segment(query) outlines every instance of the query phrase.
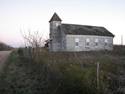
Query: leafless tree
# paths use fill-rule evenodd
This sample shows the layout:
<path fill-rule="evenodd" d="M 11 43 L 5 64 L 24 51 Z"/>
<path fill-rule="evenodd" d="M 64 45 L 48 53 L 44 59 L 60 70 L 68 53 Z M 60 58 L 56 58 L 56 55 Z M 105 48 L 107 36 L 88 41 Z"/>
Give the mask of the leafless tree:
<path fill-rule="evenodd" d="M 44 41 L 43 37 L 39 32 L 39 31 L 32 32 L 29 30 L 28 29 L 28 33 L 24 32 L 21 31 L 22 36 L 23 36 L 26 49 L 26 53 L 28 53 L 28 55 L 33 61 L 38 62 L 39 62 L 40 58 L 40 55 L 42 51 L 42 46 L 44 45 Z"/>

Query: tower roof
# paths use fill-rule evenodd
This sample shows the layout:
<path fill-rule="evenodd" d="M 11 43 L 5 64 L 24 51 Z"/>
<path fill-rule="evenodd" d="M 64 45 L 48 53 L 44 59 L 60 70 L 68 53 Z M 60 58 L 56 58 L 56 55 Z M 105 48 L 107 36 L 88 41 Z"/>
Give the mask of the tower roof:
<path fill-rule="evenodd" d="M 62 21 L 59 16 L 58 16 L 55 12 L 49 22 L 56 21 Z"/>

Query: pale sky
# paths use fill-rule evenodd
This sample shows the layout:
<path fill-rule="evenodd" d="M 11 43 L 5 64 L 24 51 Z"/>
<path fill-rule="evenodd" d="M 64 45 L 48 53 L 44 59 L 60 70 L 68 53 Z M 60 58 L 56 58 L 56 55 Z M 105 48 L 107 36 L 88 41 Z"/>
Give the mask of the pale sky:
<path fill-rule="evenodd" d="M 121 44 L 121 36 L 122 34 L 124 41 L 124 45 L 125 43 L 125 0 L 0 0 L 0 41 L 4 42 L 10 45 L 15 47 L 22 46 L 23 40 L 21 35 L 20 30 L 27 32 L 28 30 L 33 31 L 39 31 L 44 38 L 49 38 L 49 21 L 55 11 L 59 16 L 63 20 L 62 23 L 79 24 L 86 25 L 103 26 L 106 28 L 115 35 L 114 42 L 114 44 Z"/>

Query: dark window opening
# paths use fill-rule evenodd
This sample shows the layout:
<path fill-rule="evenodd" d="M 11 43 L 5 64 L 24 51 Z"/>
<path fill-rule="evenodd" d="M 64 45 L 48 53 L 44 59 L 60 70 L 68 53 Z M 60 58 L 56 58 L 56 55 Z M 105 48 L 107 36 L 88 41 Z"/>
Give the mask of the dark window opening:
<path fill-rule="evenodd" d="M 79 46 L 79 42 L 75 42 L 75 45 L 78 46 Z"/>
<path fill-rule="evenodd" d="M 88 42 L 86 42 L 86 45 L 89 46 L 91 44 Z"/>
<path fill-rule="evenodd" d="M 98 44 L 99 43 L 95 42 L 95 46 L 98 46 Z"/>

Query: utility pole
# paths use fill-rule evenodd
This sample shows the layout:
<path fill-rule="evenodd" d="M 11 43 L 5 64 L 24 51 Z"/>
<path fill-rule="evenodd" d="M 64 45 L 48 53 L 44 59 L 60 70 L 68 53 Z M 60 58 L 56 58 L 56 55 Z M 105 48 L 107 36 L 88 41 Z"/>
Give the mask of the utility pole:
<path fill-rule="evenodd" d="M 100 88 L 99 83 L 100 85 L 99 80 L 99 74 L 100 64 L 101 63 L 97 62 L 97 71 L 96 69 L 97 73 L 97 94 L 99 94 L 99 90 Z"/>

